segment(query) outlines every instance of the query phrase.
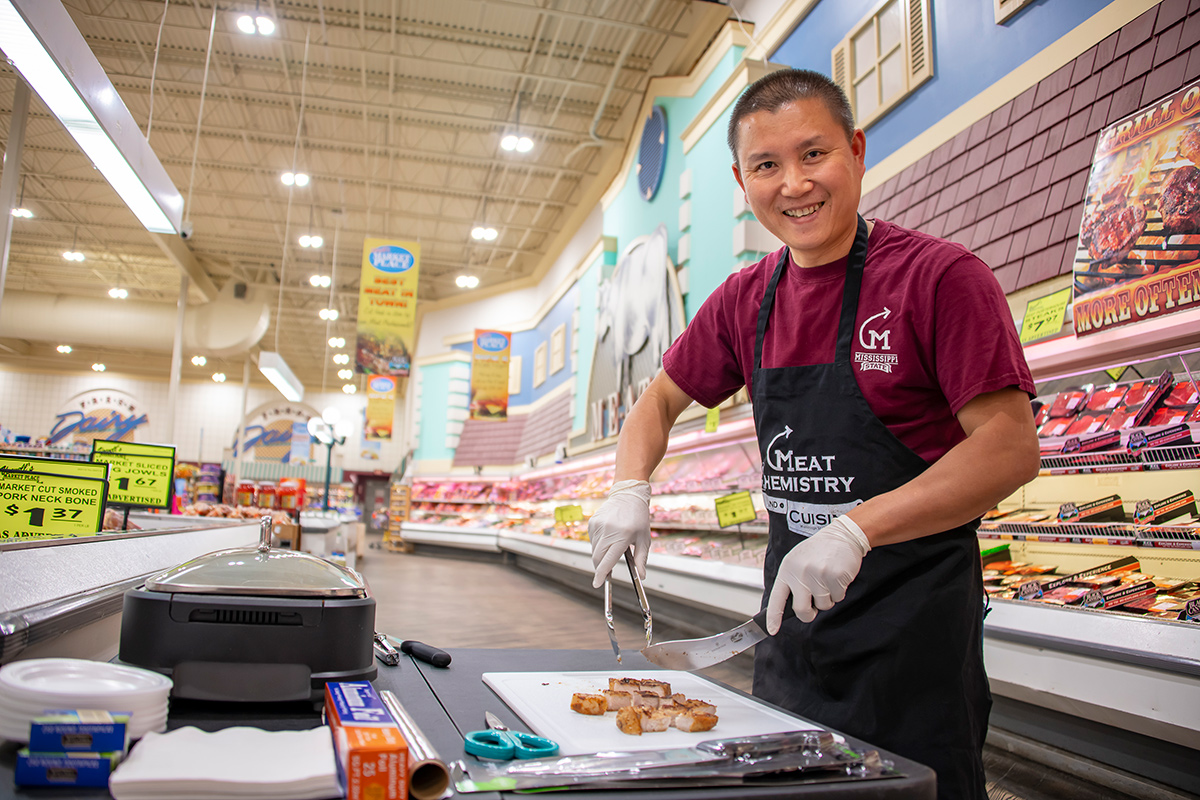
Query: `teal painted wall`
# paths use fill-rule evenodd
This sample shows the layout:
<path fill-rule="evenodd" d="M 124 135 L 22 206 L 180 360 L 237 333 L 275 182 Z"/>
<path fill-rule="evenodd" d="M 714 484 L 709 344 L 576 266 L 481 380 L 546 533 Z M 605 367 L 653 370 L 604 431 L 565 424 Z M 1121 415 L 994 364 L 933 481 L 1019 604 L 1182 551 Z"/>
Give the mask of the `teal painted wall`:
<path fill-rule="evenodd" d="M 448 460 L 453 458 L 454 451 L 445 447 L 445 438 L 446 410 L 448 406 L 450 371 L 453 363 L 441 363 L 418 367 L 421 375 L 421 423 L 418 446 L 415 450 L 414 457 L 415 461 L 432 460 Z"/>

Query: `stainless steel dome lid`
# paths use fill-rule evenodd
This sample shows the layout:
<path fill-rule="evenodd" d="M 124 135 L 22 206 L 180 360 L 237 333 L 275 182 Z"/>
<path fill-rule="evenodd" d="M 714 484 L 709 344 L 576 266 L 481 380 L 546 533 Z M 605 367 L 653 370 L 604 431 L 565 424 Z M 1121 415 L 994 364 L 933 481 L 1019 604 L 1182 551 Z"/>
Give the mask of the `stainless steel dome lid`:
<path fill-rule="evenodd" d="M 271 523 L 268 516 L 262 520 L 260 543 L 256 546 L 226 549 L 203 555 L 172 568 L 146 581 L 146 589 L 159 592 L 287 597 L 369 597 L 370 592 L 365 580 L 355 571 L 307 553 L 270 547 Z"/>

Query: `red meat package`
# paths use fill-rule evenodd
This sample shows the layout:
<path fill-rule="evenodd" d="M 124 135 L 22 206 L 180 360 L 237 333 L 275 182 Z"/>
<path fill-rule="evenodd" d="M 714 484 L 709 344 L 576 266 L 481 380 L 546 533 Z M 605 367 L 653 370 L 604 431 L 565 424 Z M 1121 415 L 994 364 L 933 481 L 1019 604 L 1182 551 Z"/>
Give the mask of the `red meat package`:
<path fill-rule="evenodd" d="M 1046 404 L 1037 409 L 1035 416 L 1035 427 L 1039 427 L 1047 421 L 1050 417 L 1050 404 Z"/>
<path fill-rule="evenodd" d="M 1164 407 L 1157 410 L 1149 421 L 1148 425 L 1153 426 L 1162 426 L 1175 424 L 1183 421 L 1195 410 L 1196 406 L 1180 406 L 1178 407 Z"/>
<path fill-rule="evenodd" d="M 1074 420 L 1072 417 L 1061 417 L 1059 418 L 1051 418 L 1038 429 L 1038 436 L 1042 438 L 1064 436 Z"/>
<path fill-rule="evenodd" d="M 1098 388 L 1092 392 L 1085 406 L 1086 411 L 1108 411 L 1117 407 L 1122 401 L 1127 391 L 1127 386 L 1114 384 Z"/>
<path fill-rule="evenodd" d="M 1140 380 L 1129 385 L 1123 399 L 1123 403 L 1126 408 L 1135 409 L 1141 406 L 1154 390 L 1157 384 L 1154 380 Z"/>
<path fill-rule="evenodd" d="M 1090 434 L 1101 430 L 1109 415 L 1105 413 L 1096 414 L 1086 413 L 1081 414 L 1072 421 L 1066 432 L 1067 435 L 1077 436 Z"/>
<path fill-rule="evenodd" d="M 1102 426 L 1104 431 L 1118 431 L 1128 429 L 1132 427 L 1136 418 L 1136 412 L 1123 408 L 1118 408 L 1111 413 Z"/>
<path fill-rule="evenodd" d="M 1163 406 L 1194 406 L 1200 399 L 1195 384 L 1191 381 L 1184 380 L 1175 384 L 1170 392 L 1163 401 Z"/>
<path fill-rule="evenodd" d="M 1068 389 L 1058 393 L 1051 405 L 1049 416 L 1053 418 L 1067 417 L 1075 415 L 1085 402 L 1091 390 L 1091 385 Z"/>

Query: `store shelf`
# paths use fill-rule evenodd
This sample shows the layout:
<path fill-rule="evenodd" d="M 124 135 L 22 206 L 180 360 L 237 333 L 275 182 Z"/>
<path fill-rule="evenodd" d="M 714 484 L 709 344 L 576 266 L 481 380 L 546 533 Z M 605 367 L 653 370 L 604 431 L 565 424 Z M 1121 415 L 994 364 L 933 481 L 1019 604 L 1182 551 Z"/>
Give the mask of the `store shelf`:
<path fill-rule="evenodd" d="M 996 522 L 982 524 L 978 532 L 979 538 L 1003 540 L 1148 547 L 1164 547 L 1174 549 L 1200 549 L 1200 530 L 1194 527 L 1174 526 L 1142 526 L 1126 523 L 1051 523 Z"/>
<path fill-rule="evenodd" d="M 1184 445 L 1149 448 L 1136 453 L 1119 450 L 1066 454 L 1049 454 L 1041 456 L 1041 475 L 1058 475 L 1127 472 L 1154 470 L 1179 470 L 1200 468 L 1200 445 L 1189 444 Z M 1128 434 L 1124 434 L 1122 445 L 1128 440 Z"/>
<path fill-rule="evenodd" d="M 1 444 L 0 453 L 5 454 L 22 455 L 46 458 L 55 458 L 64 460 L 85 461 L 90 461 L 90 450 L 81 451 L 70 448 L 42 447 L 11 444 Z"/>

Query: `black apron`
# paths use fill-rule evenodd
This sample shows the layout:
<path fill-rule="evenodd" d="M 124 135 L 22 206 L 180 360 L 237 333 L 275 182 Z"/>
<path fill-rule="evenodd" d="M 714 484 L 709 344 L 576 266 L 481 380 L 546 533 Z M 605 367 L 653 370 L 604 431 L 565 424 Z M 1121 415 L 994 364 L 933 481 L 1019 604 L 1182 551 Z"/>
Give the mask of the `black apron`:
<path fill-rule="evenodd" d="M 982 657 L 983 587 L 974 523 L 947 532 L 870 550 L 844 600 L 806 624 L 787 613 L 778 635 L 764 640 L 756 648 L 753 694 L 813 720 L 929 766 L 938 772 L 938 797 L 947 800 L 986 800 L 981 754 L 991 703 Z M 779 281 L 790 257 L 782 255 L 765 293 L 758 316 L 753 369 L 753 407 L 763 469 L 764 499 L 769 512 L 770 535 L 765 564 L 765 606 L 783 557 L 801 540 L 859 503 L 907 483 L 927 468 L 926 462 L 895 437 L 870 409 L 854 378 L 851 351 L 868 239 L 866 223 L 861 217 L 847 267 L 834 363 L 766 369 L 762 367 L 763 341 Z M 779 313 L 803 313 L 790 307 Z"/>

